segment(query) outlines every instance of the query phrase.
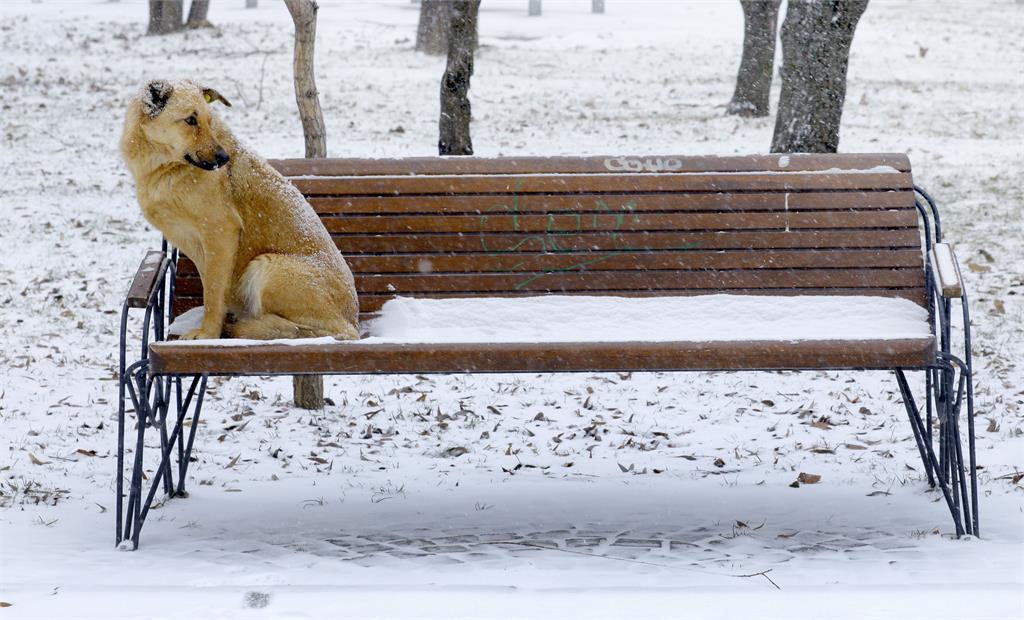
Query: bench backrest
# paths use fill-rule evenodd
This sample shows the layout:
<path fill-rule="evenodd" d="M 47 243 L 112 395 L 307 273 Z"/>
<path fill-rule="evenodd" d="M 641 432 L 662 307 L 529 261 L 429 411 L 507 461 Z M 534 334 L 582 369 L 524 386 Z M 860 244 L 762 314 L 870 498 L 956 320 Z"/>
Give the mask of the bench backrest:
<path fill-rule="evenodd" d="M 924 262 L 909 162 L 905 155 L 860 154 L 725 157 L 447 158 L 278 160 L 271 162 L 306 195 L 355 272 L 362 313 L 373 313 L 395 295 L 430 297 L 533 295 L 548 293 L 645 296 L 719 293 L 793 295 L 820 294 L 901 296 L 925 305 Z M 183 258 L 177 273 L 174 315 L 201 303 L 201 287 L 193 265 Z"/>

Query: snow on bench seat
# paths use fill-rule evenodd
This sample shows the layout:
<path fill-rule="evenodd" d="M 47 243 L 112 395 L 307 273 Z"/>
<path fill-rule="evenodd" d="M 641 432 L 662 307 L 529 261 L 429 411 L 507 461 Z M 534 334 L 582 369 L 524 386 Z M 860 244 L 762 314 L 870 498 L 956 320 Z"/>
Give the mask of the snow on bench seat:
<path fill-rule="evenodd" d="M 168 373 L 255 374 L 317 372 L 497 372 L 566 370 L 653 370 L 791 368 L 882 368 L 921 366 L 935 351 L 926 309 L 902 298 L 855 296 L 759 296 L 723 295 L 639 298 L 552 295 L 516 298 L 397 298 L 385 304 L 379 316 L 365 323 L 366 335 L 361 341 L 336 341 L 331 338 L 262 341 L 226 339 L 153 343 L 152 371 Z M 171 333 L 183 333 L 202 316 L 194 310 L 175 321 Z"/>

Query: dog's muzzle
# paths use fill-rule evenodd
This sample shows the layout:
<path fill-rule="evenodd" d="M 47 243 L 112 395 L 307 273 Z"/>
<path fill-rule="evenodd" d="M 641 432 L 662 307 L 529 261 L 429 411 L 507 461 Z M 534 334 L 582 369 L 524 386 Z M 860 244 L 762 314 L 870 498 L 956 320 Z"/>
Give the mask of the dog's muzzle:
<path fill-rule="evenodd" d="M 186 162 L 192 165 L 208 171 L 213 171 L 227 164 L 230 160 L 229 154 L 221 148 L 218 148 L 215 154 L 215 158 L 212 162 L 194 158 L 191 154 L 186 154 L 184 158 Z"/>

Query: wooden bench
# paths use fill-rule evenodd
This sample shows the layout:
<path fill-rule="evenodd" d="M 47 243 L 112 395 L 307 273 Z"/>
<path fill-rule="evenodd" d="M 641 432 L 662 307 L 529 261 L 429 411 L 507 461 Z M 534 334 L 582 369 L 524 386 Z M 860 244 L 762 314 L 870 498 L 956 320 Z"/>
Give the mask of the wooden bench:
<path fill-rule="evenodd" d="M 937 210 L 928 195 L 914 187 L 907 157 L 899 154 L 730 156 L 725 157 L 449 158 L 284 160 L 271 162 L 307 196 L 354 271 L 363 319 L 373 316 L 391 298 L 514 297 L 554 294 L 635 297 L 727 294 L 761 296 L 865 296 L 908 299 L 927 310 L 928 326 L 923 335 L 901 339 L 614 342 L 416 343 L 257 343 L 241 346 L 167 341 L 164 322 L 202 303 L 202 286 L 193 263 L 167 246 L 148 255 L 130 288 L 122 323 L 117 540 L 130 539 L 134 547 L 158 487 L 169 495 L 181 494 L 208 375 L 821 369 L 893 369 L 930 484 L 941 489 L 959 534 L 978 532 L 969 330 L 960 356 L 951 353 L 951 302 L 959 297 L 968 329 L 967 305 L 955 258 L 942 240 Z M 126 511 L 123 505 L 125 403 L 130 399 L 147 423 L 138 425 Z M 148 494 L 142 498 L 143 440 L 147 426 L 160 433 L 161 459 Z M 125 327 L 129 308 L 145 308 L 140 358 L 127 363 Z M 924 371 L 927 392 L 920 408 L 910 391 L 905 372 Z M 965 464 L 958 419 L 963 401 L 967 407 L 969 463 Z M 190 414 L 193 420 L 186 439 L 182 423 Z M 941 423 L 933 435 L 933 417 Z"/>

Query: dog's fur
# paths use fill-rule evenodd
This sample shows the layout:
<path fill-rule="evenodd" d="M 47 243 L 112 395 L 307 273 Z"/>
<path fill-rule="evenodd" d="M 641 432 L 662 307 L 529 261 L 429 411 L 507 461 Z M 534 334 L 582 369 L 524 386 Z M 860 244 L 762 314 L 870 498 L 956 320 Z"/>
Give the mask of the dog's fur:
<path fill-rule="evenodd" d="M 230 105 L 218 92 L 189 81 L 155 81 L 147 83 L 129 105 L 120 146 L 124 159 L 135 180 L 138 200 L 144 217 L 197 265 L 202 281 L 205 311 L 201 326 L 184 335 L 185 339 L 230 337 L 264 339 L 321 336 L 358 339 L 358 307 L 352 274 L 313 209 L 298 191 L 262 159 L 240 146 L 222 121 L 209 108 L 214 100 Z"/>

